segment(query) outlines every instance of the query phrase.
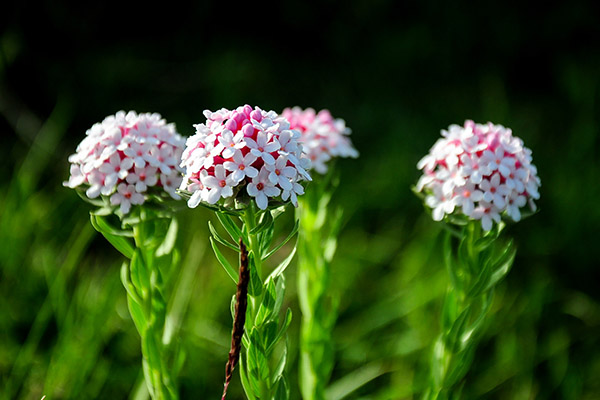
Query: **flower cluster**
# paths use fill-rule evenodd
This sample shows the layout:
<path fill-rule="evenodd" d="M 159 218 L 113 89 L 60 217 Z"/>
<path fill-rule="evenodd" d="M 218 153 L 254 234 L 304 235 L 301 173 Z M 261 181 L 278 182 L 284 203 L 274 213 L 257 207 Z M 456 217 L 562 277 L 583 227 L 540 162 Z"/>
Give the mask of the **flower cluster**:
<path fill-rule="evenodd" d="M 266 112 L 257 107 L 246 105 L 233 110 L 222 109 L 216 112 L 204 111 L 207 122 L 195 125 L 197 134 L 188 138 L 182 159 L 181 166 L 186 168 L 186 174 L 180 188 L 192 193 L 187 205 L 193 208 L 201 202 L 215 205 L 220 199 L 235 198 L 244 186 L 248 195 L 254 198 L 259 209 L 266 209 L 270 198 L 281 196 L 282 201 L 290 201 L 297 206 L 297 195 L 304 194 L 304 189 L 299 182 L 303 179 L 311 180 L 306 170 L 310 164 L 307 159 L 302 157 L 302 147 L 298 142 L 300 135 L 299 131 L 291 130 L 289 122 L 272 111 Z"/>
<path fill-rule="evenodd" d="M 502 215 L 506 215 L 516 222 L 522 217 L 520 209 L 528 203 L 533 212 L 536 208 L 533 200 L 539 198 L 538 188 L 541 184 L 536 168 L 532 163 L 531 149 L 525 148 L 521 139 L 512 135 L 511 129 L 490 123 L 486 125 L 476 124 L 472 121 L 466 121 L 464 127 L 452 124 L 448 130 L 442 130 L 442 138 L 437 141 L 430 151 L 416 166 L 424 172 L 415 189 L 426 194 L 425 202 L 432 210 L 433 219 L 440 222 L 445 215 L 454 213 L 457 209 L 471 219 L 480 220 L 484 231 L 492 229 L 493 221 L 500 222 Z"/>
<path fill-rule="evenodd" d="M 312 163 L 315 170 L 321 174 L 325 174 L 328 168 L 326 164 L 332 157 L 350 157 L 354 158 L 358 157 L 358 152 L 353 146 L 348 136 L 351 131 L 345 124 L 344 120 L 340 119 L 334 119 L 328 110 L 322 110 L 317 113 L 311 108 L 304 110 L 298 107 L 286 108 L 281 115 L 290 122 L 292 128 L 300 131 L 302 135 L 300 140 L 303 145 L 303 149 Z"/>
<path fill-rule="evenodd" d="M 166 123 L 159 114 L 153 113 L 138 114 L 132 111 L 128 113 L 121 111 L 115 115 L 107 117 L 87 130 L 85 139 L 79 144 L 75 153 L 68 158 L 71 163 L 69 181 L 62 183 L 69 188 L 85 187 L 87 198 L 94 199 L 101 196 L 109 196 L 110 202 L 113 206 L 119 205 L 122 214 L 128 214 L 132 205 L 140 205 L 144 203 L 147 190 L 152 187 L 159 187 L 176 200 L 180 198 L 176 192 L 181 180 L 182 170 L 179 165 L 185 141 L 175 130 L 174 125 Z"/>

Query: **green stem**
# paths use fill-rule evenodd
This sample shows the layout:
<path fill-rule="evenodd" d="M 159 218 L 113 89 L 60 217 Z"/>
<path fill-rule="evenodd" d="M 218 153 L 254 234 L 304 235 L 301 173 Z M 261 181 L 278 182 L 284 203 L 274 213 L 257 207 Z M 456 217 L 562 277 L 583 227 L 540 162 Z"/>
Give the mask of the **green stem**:
<path fill-rule="evenodd" d="M 451 279 L 444 302 L 442 320 L 442 332 L 435 343 L 431 365 L 431 374 L 430 385 L 424 396 L 425 399 L 460 399 L 466 376 L 470 365 L 492 301 L 494 287 L 507 272 L 514 258 L 514 250 L 510 242 L 505 246 L 496 239 L 501 228 L 496 227 L 496 232 L 483 233 L 478 221 L 472 221 L 463 228 L 458 249 L 454 253 L 450 247 L 446 248 L 446 260 Z M 485 245 L 477 245 L 484 238 L 490 241 Z"/>
<path fill-rule="evenodd" d="M 300 345 L 300 364 L 299 373 L 300 387 L 303 399 L 308 400 L 325 400 L 325 389 L 330 377 L 334 360 L 332 340 L 332 331 L 336 316 L 336 312 L 330 286 L 330 268 L 324 254 L 324 244 L 331 240 L 335 240 L 332 233 L 327 234 L 321 225 L 324 220 L 330 222 L 327 213 L 327 203 L 319 201 L 324 198 L 326 187 L 321 185 L 315 185 L 307 194 L 306 198 L 299 199 L 299 207 L 296 213 L 297 217 L 300 221 L 298 244 L 298 295 L 300 307 L 302 313 Z"/>
<path fill-rule="evenodd" d="M 162 277 L 155 259 L 157 244 L 153 242 L 152 238 L 146 237 L 145 233 L 148 227 L 144 224 L 154 223 L 143 219 L 139 223 L 133 226 L 134 240 L 142 260 L 141 264 L 135 268 L 145 268 L 150 280 L 139 279 L 140 285 L 139 289 L 143 301 L 142 305 L 145 317 L 145 326 L 140 332 L 142 343 L 142 352 L 145 364 L 144 375 L 150 393 L 155 400 L 173 400 L 178 398 L 176 386 L 174 380 L 171 376 L 167 358 L 168 349 L 162 340 L 165 327 L 167 303 L 161 293 Z"/>
<path fill-rule="evenodd" d="M 285 332 L 286 326 L 279 326 L 279 312 L 283 299 L 285 287 L 282 283 L 283 277 L 279 275 L 263 282 L 261 278 L 263 252 L 268 252 L 269 243 L 265 242 L 265 231 L 274 227 L 259 228 L 258 232 L 250 233 L 257 227 L 259 217 L 268 217 L 256 211 L 253 203 L 239 216 L 243 223 L 242 232 L 244 241 L 247 245 L 250 255 L 249 260 L 250 280 L 248 294 L 248 304 L 244 329 L 244 338 L 248 346 L 244 345 L 245 352 L 242 357 L 245 361 L 240 364 L 248 381 L 244 386 L 247 396 L 252 399 L 269 400 L 277 399 L 286 400 L 287 396 L 282 389 L 286 387 L 283 371 L 278 371 L 275 367 L 280 359 L 275 360 L 275 345 L 283 336 L 274 336 L 273 328 Z M 270 224 L 274 223 L 271 217 Z M 272 211 L 263 211 L 269 213 Z M 285 361 L 283 365 L 285 370 Z"/>

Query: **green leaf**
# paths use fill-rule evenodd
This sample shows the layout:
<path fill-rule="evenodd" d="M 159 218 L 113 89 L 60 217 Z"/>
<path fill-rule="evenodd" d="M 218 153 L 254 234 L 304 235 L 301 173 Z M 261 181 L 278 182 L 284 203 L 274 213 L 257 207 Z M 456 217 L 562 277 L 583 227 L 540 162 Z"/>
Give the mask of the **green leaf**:
<path fill-rule="evenodd" d="M 444 260 L 447 271 L 450 278 L 451 283 L 452 287 L 458 288 L 460 291 L 462 284 L 460 287 L 461 282 L 459 279 L 456 269 L 456 264 L 454 261 L 452 250 L 452 243 L 451 245 L 452 238 L 451 233 L 447 232 L 444 236 L 443 247 Z"/>
<path fill-rule="evenodd" d="M 237 252 L 241 251 L 240 250 L 237 246 L 223 238 L 214 227 L 213 224 L 209 221 L 208 223 L 209 229 L 214 239 L 221 244 Z"/>
<path fill-rule="evenodd" d="M 516 249 L 513 244 L 512 239 L 504 248 L 501 254 L 495 262 L 492 268 L 492 273 L 487 286 L 486 291 L 493 287 L 502 279 L 506 276 L 510 269 L 514 261 L 516 254 Z"/>
<path fill-rule="evenodd" d="M 285 379 L 284 376 L 280 376 L 275 382 L 276 388 L 275 394 L 273 398 L 273 400 L 288 400 L 290 392 L 289 393 L 289 388 Z"/>
<path fill-rule="evenodd" d="M 250 335 L 250 346 L 248 350 L 248 366 L 250 374 L 249 375 L 251 381 L 255 379 L 264 383 L 270 383 L 269 381 L 270 373 L 268 360 L 265 354 L 259 331 L 257 329 L 253 329 Z"/>
<path fill-rule="evenodd" d="M 284 275 L 280 275 L 278 279 L 275 280 L 275 286 L 276 300 L 275 304 L 273 308 L 273 312 L 274 314 L 278 314 L 282 306 L 285 294 L 285 279 Z"/>
<path fill-rule="evenodd" d="M 90 211 L 90 215 L 91 214 L 98 216 L 107 216 L 113 214 L 114 210 L 112 209 L 114 208 L 102 206 L 104 207 L 99 208 L 95 210 Z"/>
<path fill-rule="evenodd" d="M 284 321 L 276 336 L 272 341 L 268 348 L 266 349 L 266 353 L 269 354 L 272 352 L 275 345 L 285 334 L 288 328 L 291 323 L 292 317 L 292 312 L 290 308 L 288 308 L 285 316 Z"/>
<path fill-rule="evenodd" d="M 235 293 L 232 297 L 230 304 L 230 310 L 232 318 L 233 320 L 235 317 L 235 307 L 236 301 L 236 297 Z"/>
<path fill-rule="evenodd" d="M 159 246 L 156 251 L 155 255 L 158 257 L 169 254 L 171 253 L 174 247 L 176 241 L 178 229 L 178 223 L 176 219 L 172 218 L 168 228 L 167 232 L 163 241 Z"/>
<path fill-rule="evenodd" d="M 274 221 L 270 211 L 265 211 L 262 215 L 260 219 L 260 222 L 254 228 L 250 230 L 249 234 L 251 235 L 255 235 L 263 231 L 268 228 L 268 227 L 274 223 Z"/>
<path fill-rule="evenodd" d="M 120 252 L 126 257 L 129 258 L 133 257 L 134 247 L 131 242 L 127 237 L 126 231 L 119 231 L 110 226 L 101 216 L 90 215 L 91 222 L 94 228 L 99 232 Z M 116 234 L 117 231 L 120 234 Z"/>
<path fill-rule="evenodd" d="M 142 349 L 144 357 L 147 359 L 150 369 L 156 371 L 161 371 L 161 359 L 157 341 L 153 329 L 149 327 L 145 333 L 141 335 L 142 339 Z"/>
<path fill-rule="evenodd" d="M 351 394 L 362 386 L 382 375 L 387 372 L 381 363 L 374 362 L 363 366 L 341 378 L 332 384 L 327 389 L 325 398 L 328 400 L 341 400 L 347 398 Z"/>
<path fill-rule="evenodd" d="M 283 274 L 283 273 L 290 263 L 294 256 L 296 252 L 297 246 L 297 244 L 296 244 L 289 255 L 280 263 L 278 267 L 273 270 L 266 280 L 267 282 Z"/>
<path fill-rule="evenodd" d="M 239 366 L 241 382 L 245 393 L 249 400 L 255 400 L 259 393 L 257 389 L 255 390 L 250 383 L 246 372 L 247 368 L 246 357 L 242 354 L 245 352 L 240 352 L 239 360 L 240 368 Z"/>
<path fill-rule="evenodd" d="M 128 295 L 132 297 L 134 301 L 141 304 L 142 301 L 135 287 L 131 281 L 130 275 L 129 266 L 127 262 L 123 262 L 122 267 L 121 265 L 120 275 L 122 283 L 126 290 Z"/>
<path fill-rule="evenodd" d="M 143 308 L 143 306 L 139 303 L 131 296 L 127 296 L 127 302 L 129 311 L 135 326 L 141 337 L 146 329 L 146 320 Z"/>
<path fill-rule="evenodd" d="M 216 212 L 217 217 L 224 228 L 228 233 L 234 242 L 238 242 L 240 238 L 245 238 L 245 237 L 240 229 L 234 222 L 229 215 L 225 214 L 221 212 Z"/>
<path fill-rule="evenodd" d="M 467 322 L 468 317 L 470 313 L 470 306 L 467 306 L 467 308 L 461 312 L 461 313 L 458 317 L 454 322 L 450 330 L 444 337 L 445 344 L 447 348 L 452 349 L 451 352 L 456 352 L 459 346 L 459 340 L 462 336 Z"/>
<path fill-rule="evenodd" d="M 267 357 L 270 357 L 271 353 L 277 341 L 277 337 L 279 329 L 278 322 L 275 318 L 273 318 L 260 327 L 262 332 L 262 337 L 264 341 L 263 346 L 267 349 L 266 353 Z"/>
<path fill-rule="evenodd" d="M 141 297 L 146 298 L 147 294 L 151 289 L 151 279 L 150 272 L 144 262 L 140 249 L 136 248 L 133 255 L 131 259 L 130 266 L 132 281 L 134 285 L 142 295 Z"/>
<path fill-rule="evenodd" d="M 273 373 L 274 382 L 273 382 L 275 385 L 278 379 L 283 377 L 283 374 L 285 369 L 287 358 L 287 346 L 283 347 L 283 351 L 279 361 Z"/>
<path fill-rule="evenodd" d="M 491 263 L 490 259 L 483 259 L 483 266 L 480 271 L 475 281 L 471 286 L 467 294 L 467 296 L 473 299 L 477 297 L 485 290 L 487 290 L 488 282 L 490 281 Z"/>
<path fill-rule="evenodd" d="M 497 224 L 494 224 L 493 229 L 482 237 L 475 241 L 474 246 L 475 250 L 479 252 L 484 250 L 490 246 L 498 237 L 500 232 L 499 231 Z"/>
<path fill-rule="evenodd" d="M 248 293 L 250 296 L 257 297 L 262 293 L 263 285 L 262 281 L 258 275 L 258 271 L 256 269 L 256 265 L 254 262 L 254 253 L 249 253 L 248 255 L 250 263 L 249 262 L 250 272 L 250 283 L 248 286 Z"/>
<path fill-rule="evenodd" d="M 299 228 L 299 220 L 296 220 L 294 227 L 288 236 L 280 243 L 265 255 L 262 258 L 263 261 L 267 259 L 273 254 L 276 252 L 288 242 L 297 232 Z"/>
<path fill-rule="evenodd" d="M 255 326 L 259 326 L 269 319 L 273 313 L 274 308 L 276 301 L 276 292 L 275 283 L 271 280 L 267 281 L 265 291 L 264 290 L 263 300 L 259 307 L 255 320 Z"/>
<path fill-rule="evenodd" d="M 211 245 L 217 259 L 228 275 L 233 281 L 237 284 L 239 280 L 239 275 L 219 250 L 212 237 L 211 236 L 210 241 Z"/>
<path fill-rule="evenodd" d="M 265 254 L 269 251 L 268 250 L 271 245 L 273 239 L 275 223 L 272 223 L 262 232 L 258 235 L 260 246 L 260 252 L 261 254 Z M 263 258 L 264 260 L 264 255 Z"/>

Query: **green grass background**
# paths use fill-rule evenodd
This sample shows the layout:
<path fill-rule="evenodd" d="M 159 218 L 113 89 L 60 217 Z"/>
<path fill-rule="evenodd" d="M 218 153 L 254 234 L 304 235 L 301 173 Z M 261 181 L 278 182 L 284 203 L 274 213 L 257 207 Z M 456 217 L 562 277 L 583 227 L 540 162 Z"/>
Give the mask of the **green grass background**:
<path fill-rule="evenodd" d="M 68 177 L 67 158 L 92 124 L 121 109 L 159 112 L 185 136 L 193 134 L 193 123 L 203 122 L 202 110 L 249 104 L 279 111 L 288 106 L 326 108 L 346 121 L 361 158 L 338 162 L 342 179 L 334 201 L 345 208 L 345 223 L 332 267 L 333 286 L 342 295 L 336 332 L 336 361 L 329 398 L 398 399 L 415 397 L 423 387 L 430 347 L 439 328 L 439 313 L 447 279 L 441 257 L 440 227 L 430 220 L 409 187 L 419 178 L 415 165 L 438 137 L 440 128 L 469 119 L 508 125 L 531 149 L 542 181 L 540 213 L 507 229 L 520 248 L 512 271 L 497 291 L 489 323 L 467 378 L 465 397 L 487 399 L 600 399 L 600 153 L 600 8 L 593 1 L 549 2 L 542 6 L 520 3 L 349 1 L 343 3 L 290 1 L 270 6 L 249 3 L 244 9 L 221 2 L 137 7 L 124 3 L 48 2 L 3 4 L 0 35 L 0 399 L 118 399 L 142 399 L 139 343 L 119 280 L 120 254 L 93 231 L 88 219 L 89 206 L 60 183 Z M 200 208 L 182 212 L 178 245 L 183 255 L 176 300 L 182 325 L 180 338 L 188 354 L 180 381 L 182 398 L 216 398 L 221 393 L 231 329 L 229 302 L 235 288 L 207 249 L 209 211 Z M 295 264 L 288 269 L 287 303 L 294 310 L 289 367 L 293 399 L 299 398 L 296 380 L 299 312 L 295 294 Z M 237 377 L 230 389 L 230 399 L 242 397 Z M 291 212 L 279 228 L 282 236 L 293 224 Z"/>

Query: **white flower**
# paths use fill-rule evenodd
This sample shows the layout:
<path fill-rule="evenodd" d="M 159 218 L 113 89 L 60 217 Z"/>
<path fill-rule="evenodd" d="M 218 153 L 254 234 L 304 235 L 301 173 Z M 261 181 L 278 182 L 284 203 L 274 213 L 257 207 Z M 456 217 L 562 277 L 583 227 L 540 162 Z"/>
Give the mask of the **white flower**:
<path fill-rule="evenodd" d="M 287 166 L 288 159 L 283 156 L 279 156 L 274 165 L 265 164 L 266 169 L 269 173 L 268 177 L 270 181 L 273 185 L 279 184 L 280 187 L 284 190 L 292 190 L 292 184 L 291 180 L 296 176 L 297 172 L 295 168 Z"/>
<path fill-rule="evenodd" d="M 128 174 L 128 170 L 133 167 L 133 159 L 126 157 L 122 159 L 119 154 L 115 153 L 108 160 L 108 162 L 104 163 L 100 166 L 99 171 L 106 175 L 105 179 L 105 183 L 108 187 L 114 185 L 117 181 L 125 179 Z"/>
<path fill-rule="evenodd" d="M 468 216 L 471 216 L 475 207 L 475 202 L 481 201 L 484 197 L 484 193 L 480 190 L 476 189 L 475 185 L 473 183 L 469 183 L 457 189 L 457 193 L 455 202 L 462 207 L 463 213 Z"/>
<path fill-rule="evenodd" d="M 505 199 L 511 192 L 511 191 L 506 184 L 500 184 L 500 173 L 494 173 L 489 180 L 485 179 L 481 182 L 480 187 L 483 192 L 483 198 L 486 202 L 491 203 L 493 202 L 494 205 L 500 209 L 504 208 L 506 203 Z"/>
<path fill-rule="evenodd" d="M 148 186 L 155 186 L 158 180 L 157 173 L 157 168 L 152 167 L 146 168 L 140 168 L 136 166 L 133 173 L 129 173 L 126 178 L 126 181 L 130 184 L 135 184 L 136 191 L 141 193 L 147 190 Z"/>
<path fill-rule="evenodd" d="M 507 213 L 513 220 L 517 222 L 521 219 L 521 215 L 520 208 L 524 207 L 527 203 L 526 197 L 522 195 L 517 194 L 516 192 L 512 192 L 510 196 L 508 197 L 507 202 Z"/>
<path fill-rule="evenodd" d="M 489 150 L 485 150 L 482 155 L 480 161 L 484 165 L 486 165 L 489 171 L 494 171 L 498 170 L 504 177 L 508 176 L 513 169 L 515 165 L 515 161 L 514 157 L 505 157 L 505 152 L 503 146 L 498 146 L 494 152 Z"/>
<path fill-rule="evenodd" d="M 499 223 L 501 219 L 499 213 L 499 209 L 492 205 L 486 202 L 482 201 L 474 210 L 470 217 L 476 220 L 481 220 L 482 228 L 486 231 L 490 231 L 493 225 L 493 221 Z"/>
<path fill-rule="evenodd" d="M 299 195 L 303 195 L 304 193 L 304 187 L 296 182 L 293 182 L 292 185 L 291 189 L 287 190 L 283 190 L 281 195 L 282 199 L 282 200 L 287 201 L 289 197 L 291 203 L 295 206 L 297 207 L 298 205 L 297 196 Z"/>
<path fill-rule="evenodd" d="M 244 135 L 242 131 L 238 131 L 235 136 L 229 131 L 225 131 L 218 139 L 219 145 L 215 147 L 215 151 L 217 148 L 220 154 L 221 153 L 222 157 L 226 159 L 231 157 L 235 154 L 236 150 L 245 147 L 246 144 L 242 141 Z M 235 122 L 233 119 L 229 121 Z"/>
<path fill-rule="evenodd" d="M 144 204 L 144 196 L 137 192 L 134 185 L 128 185 L 124 183 L 120 183 L 117 187 L 117 192 L 113 194 L 110 198 L 110 203 L 113 205 L 120 205 L 120 209 L 123 214 L 129 213 L 132 204 L 139 205 Z"/>
<path fill-rule="evenodd" d="M 155 161 L 153 156 L 151 156 L 150 151 L 152 147 L 150 143 L 139 143 L 133 142 L 127 147 L 123 151 L 124 154 L 129 157 L 133 160 L 136 167 L 141 168 L 145 167 L 146 163 L 151 161 Z"/>
<path fill-rule="evenodd" d="M 261 157 L 266 164 L 274 164 L 276 159 L 270 154 L 280 149 L 280 145 L 277 141 L 267 137 L 267 133 L 259 131 L 257 135 L 256 141 L 250 138 L 245 138 L 246 145 L 251 149 L 251 153 L 257 157 Z"/>
<path fill-rule="evenodd" d="M 240 182 L 246 177 L 252 178 L 258 176 L 258 170 L 251 165 L 256 161 L 257 157 L 251 153 L 246 154 L 246 156 L 242 156 L 242 153 L 239 151 L 234 153 L 233 157 L 233 161 L 225 161 L 223 165 L 226 169 L 232 172 L 231 176 L 236 182 Z"/>
<path fill-rule="evenodd" d="M 263 167 L 259 173 L 257 177 L 253 178 L 251 183 L 248 184 L 247 188 L 247 192 L 250 196 L 255 197 L 256 202 L 258 207 L 263 210 L 267 208 L 268 202 L 268 197 L 275 197 L 280 195 L 281 191 L 279 188 L 275 187 L 273 183 L 268 179 L 269 172 Z"/>
<path fill-rule="evenodd" d="M 208 175 L 204 175 L 201 180 L 204 186 L 209 189 L 208 193 L 205 200 L 210 204 L 215 204 L 221 197 L 226 198 L 233 195 L 232 187 L 236 185 L 237 183 L 231 175 L 226 176 L 226 171 L 222 164 L 215 166 L 214 172 L 214 176 Z"/>

